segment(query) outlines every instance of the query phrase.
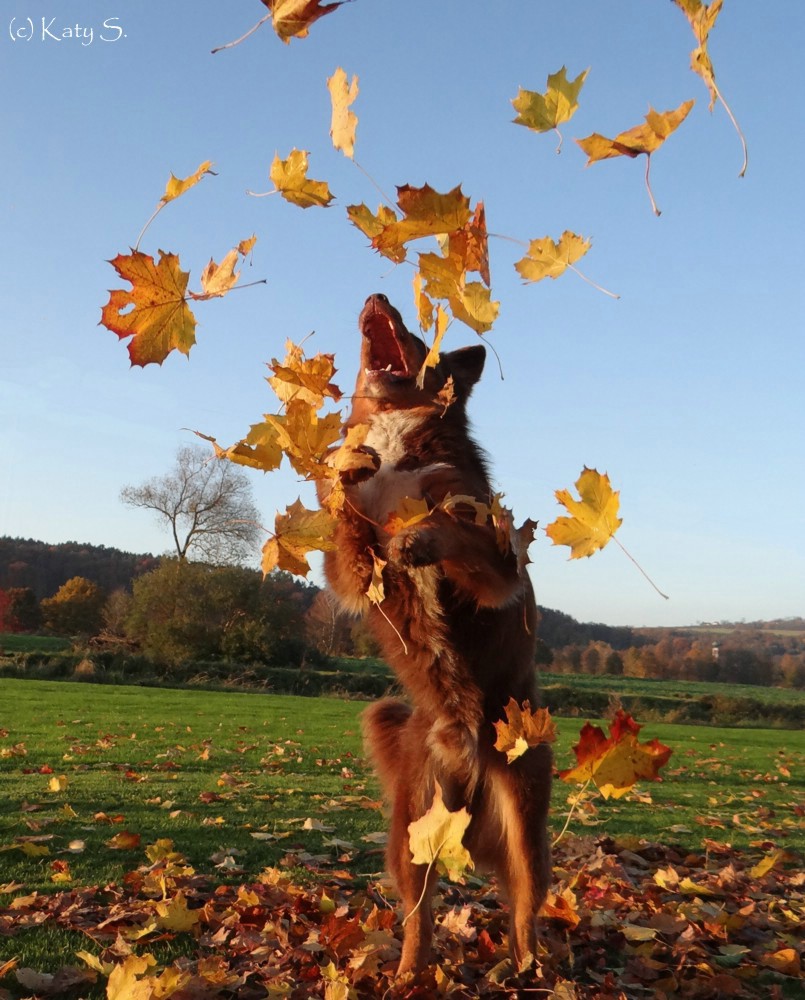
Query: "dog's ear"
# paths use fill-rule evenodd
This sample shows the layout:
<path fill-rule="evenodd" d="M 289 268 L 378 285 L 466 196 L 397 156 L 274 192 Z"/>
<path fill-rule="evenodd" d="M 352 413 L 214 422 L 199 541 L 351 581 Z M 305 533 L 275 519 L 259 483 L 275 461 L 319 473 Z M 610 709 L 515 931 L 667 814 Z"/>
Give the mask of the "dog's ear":
<path fill-rule="evenodd" d="M 442 360 L 448 372 L 452 375 L 457 388 L 462 396 L 468 396 L 475 384 L 479 381 L 485 364 L 486 350 L 483 345 L 476 345 L 455 350 L 442 356 Z"/>

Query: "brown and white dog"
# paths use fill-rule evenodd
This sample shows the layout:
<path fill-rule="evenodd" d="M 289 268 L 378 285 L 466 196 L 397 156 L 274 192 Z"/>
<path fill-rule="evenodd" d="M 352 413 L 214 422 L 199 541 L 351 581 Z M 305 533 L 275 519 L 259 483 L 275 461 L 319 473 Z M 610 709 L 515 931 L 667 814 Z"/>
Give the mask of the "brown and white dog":
<path fill-rule="evenodd" d="M 443 354 L 437 366 L 426 370 L 422 387 L 416 381 L 426 354 L 425 344 L 407 330 L 398 312 L 382 294 L 368 298 L 358 321 L 362 335 L 361 364 L 348 425 L 368 424 L 364 448 L 373 456 L 376 472 L 346 487 L 347 501 L 335 531 L 335 549 L 325 555 L 325 571 L 330 585 L 348 609 L 367 612 L 371 628 L 412 703 L 384 698 L 364 713 L 364 734 L 392 809 L 387 861 L 407 915 L 399 974 L 420 969 L 429 961 L 432 933 L 431 884 L 424 890 L 427 866 L 412 864 L 407 826 L 429 810 L 438 781 L 448 810 L 467 807 L 472 817 L 464 842 L 476 863 L 497 873 L 511 905 L 510 952 L 517 963 L 536 949 L 535 917 L 548 888 L 550 872 L 547 820 L 552 764 L 548 746 L 533 747 L 511 764 L 495 748 L 494 722 L 502 718 L 509 698 L 537 705 L 534 648 L 537 611 L 530 583 L 513 552 L 500 550 L 493 524 L 480 524 L 440 508 L 392 537 L 382 527 L 404 498 L 425 499 L 432 509 L 448 496 L 467 495 L 487 504 L 493 497 L 483 454 L 468 433 L 466 402 L 483 369 L 486 349 L 479 345 Z M 383 605 L 370 605 L 365 595 L 372 580 L 373 554 L 385 561 Z M 452 402 L 446 406 L 444 388 L 452 378 Z"/>

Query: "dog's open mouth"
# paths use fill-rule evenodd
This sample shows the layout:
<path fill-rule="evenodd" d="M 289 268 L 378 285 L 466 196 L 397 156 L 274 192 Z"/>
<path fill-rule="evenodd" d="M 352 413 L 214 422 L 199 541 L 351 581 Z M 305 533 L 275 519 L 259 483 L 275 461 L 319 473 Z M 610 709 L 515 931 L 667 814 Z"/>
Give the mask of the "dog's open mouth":
<path fill-rule="evenodd" d="M 362 318 L 361 331 L 368 342 L 369 347 L 365 372 L 367 376 L 384 377 L 394 380 L 407 379 L 413 376 L 393 318 L 376 309 Z"/>

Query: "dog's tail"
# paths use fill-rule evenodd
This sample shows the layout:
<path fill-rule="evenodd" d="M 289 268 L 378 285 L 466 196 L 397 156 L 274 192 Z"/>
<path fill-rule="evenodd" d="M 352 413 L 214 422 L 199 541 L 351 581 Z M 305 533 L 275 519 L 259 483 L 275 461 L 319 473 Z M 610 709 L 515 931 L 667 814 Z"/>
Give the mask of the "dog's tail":
<path fill-rule="evenodd" d="M 386 794 L 391 798 L 399 776 L 402 760 L 402 739 L 403 731 L 411 716 L 413 710 L 406 703 L 397 699 L 387 698 L 375 703 L 365 710 L 362 716 L 362 727 L 365 744 L 373 760 Z"/>

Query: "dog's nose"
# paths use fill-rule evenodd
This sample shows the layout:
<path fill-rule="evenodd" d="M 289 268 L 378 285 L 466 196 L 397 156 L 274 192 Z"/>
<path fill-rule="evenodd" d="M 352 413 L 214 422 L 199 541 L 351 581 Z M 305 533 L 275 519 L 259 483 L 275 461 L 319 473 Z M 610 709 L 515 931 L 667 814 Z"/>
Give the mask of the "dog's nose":
<path fill-rule="evenodd" d="M 369 303 L 378 301 L 383 303 L 387 305 L 389 304 L 389 300 L 385 294 L 381 293 L 374 293 L 367 298 L 366 302 L 367 306 Z"/>

